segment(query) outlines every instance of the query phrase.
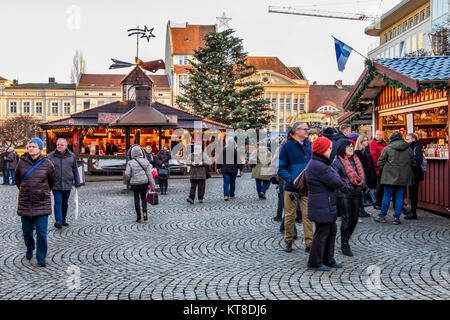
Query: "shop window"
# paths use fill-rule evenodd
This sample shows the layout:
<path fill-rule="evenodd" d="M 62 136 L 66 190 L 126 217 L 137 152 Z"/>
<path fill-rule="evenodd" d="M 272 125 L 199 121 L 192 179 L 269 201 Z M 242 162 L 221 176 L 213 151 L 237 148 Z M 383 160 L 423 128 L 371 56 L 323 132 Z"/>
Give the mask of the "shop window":
<path fill-rule="evenodd" d="M 42 102 L 36 102 L 35 107 L 35 113 L 38 114 L 42 114 L 43 111 L 42 106 Z"/>
<path fill-rule="evenodd" d="M 10 113 L 17 113 L 17 102 L 10 102 Z"/>

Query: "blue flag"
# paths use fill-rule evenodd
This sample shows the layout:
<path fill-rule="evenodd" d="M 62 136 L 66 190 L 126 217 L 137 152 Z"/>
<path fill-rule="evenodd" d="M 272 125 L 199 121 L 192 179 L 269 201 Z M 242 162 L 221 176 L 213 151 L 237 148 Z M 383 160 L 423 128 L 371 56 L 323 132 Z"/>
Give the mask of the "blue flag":
<path fill-rule="evenodd" d="M 336 56 L 338 66 L 338 70 L 342 72 L 345 68 L 346 63 L 353 49 L 344 43 L 339 40 L 335 38 L 334 37 L 335 42 L 335 46 Z"/>

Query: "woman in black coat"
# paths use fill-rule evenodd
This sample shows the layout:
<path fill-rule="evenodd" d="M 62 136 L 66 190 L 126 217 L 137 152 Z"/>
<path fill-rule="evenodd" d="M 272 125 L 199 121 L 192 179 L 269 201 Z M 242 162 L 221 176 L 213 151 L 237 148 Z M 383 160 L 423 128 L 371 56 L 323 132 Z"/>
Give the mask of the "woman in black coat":
<path fill-rule="evenodd" d="M 158 152 L 157 157 L 158 162 L 159 160 L 158 167 L 160 169 L 165 169 L 167 170 L 167 174 L 162 174 L 160 170 L 158 170 L 158 178 L 160 186 L 161 194 L 167 194 L 168 183 L 169 173 L 169 161 L 171 158 L 171 154 L 170 149 L 168 144 L 163 145 L 163 149 Z"/>
<path fill-rule="evenodd" d="M 363 187 L 365 182 L 365 177 L 362 165 L 358 157 L 354 156 L 354 147 L 352 141 L 343 139 L 338 145 L 335 158 L 332 164 L 333 169 L 338 173 L 341 178 L 349 182 L 349 191 L 346 193 L 338 193 L 338 209 L 342 219 L 340 231 L 341 231 L 341 249 L 343 254 L 349 256 L 353 256 L 349 244 L 350 238 L 355 228 L 358 221 L 359 212 Z"/>
<path fill-rule="evenodd" d="M 336 223 L 337 216 L 336 197 L 336 190 L 339 189 L 344 193 L 348 189 L 347 185 L 330 166 L 331 162 L 329 158 L 332 151 L 332 144 L 330 140 L 324 137 L 320 137 L 314 140 L 312 147 L 313 155 L 311 160 L 305 170 L 308 192 L 308 218 L 315 223 L 315 230 L 311 246 L 310 254 L 308 262 L 308 267 L 321 271 L 329 271 L 330 267 L 341 268 L 342 264 L 336 262 L 334 258 L 334 246 L 337 228 Z"/>
<path fill-rule="evenodd" d="M 417 219 L 417 215 L 416 213 L 418 202 L 418 191 L 420 182 L 424 180 L 424 173 L 422 169 L 423 160 L 424 160 L 422 152 L 422 146 L 419 141 L 417 135 L 413 133 L 409 133 L 406 137 L 406 142 L 408 142 L 413 152 L 416 161 L 416 165 L 413 169 L 413 180 L 412 185 L 408 186 L 409 190 L 409 196 L 411 204 L 411 210 L 405 213 L 406 215 L 405 219 Z"/>

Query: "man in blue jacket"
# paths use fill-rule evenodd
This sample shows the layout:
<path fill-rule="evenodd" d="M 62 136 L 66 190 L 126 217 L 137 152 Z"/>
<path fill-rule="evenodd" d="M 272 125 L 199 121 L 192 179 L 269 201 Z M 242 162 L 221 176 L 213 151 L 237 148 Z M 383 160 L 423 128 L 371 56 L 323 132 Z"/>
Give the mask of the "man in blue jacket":
<path fill-rule="evenodd" d="M 278 173 L 285 182 L 284 187 L 285 221 L 285 231 L 284 240 L 286 244 L 284 251 L 288 252 L 292 252 L 292 243 L 294 235 L 294 226 L 295 222 L 297 201 L 300 201 L 300 205 L 302 213 L 303 226 L 305 246 L 305 251 L 309 252 L 313 236 L 313 224 L 308 218 L 308 201 L 307 197 L 300 194 L 293 184 L 295 180 L 306 167 L 311 158 L 312 152 L 312 145 L 308 138 L 309 134 L 309 128 L 307 123 L 300 122 L 295 122 L 289 135 L 287 142 L 282 146 L 279 157 L 279 166 Z"/>

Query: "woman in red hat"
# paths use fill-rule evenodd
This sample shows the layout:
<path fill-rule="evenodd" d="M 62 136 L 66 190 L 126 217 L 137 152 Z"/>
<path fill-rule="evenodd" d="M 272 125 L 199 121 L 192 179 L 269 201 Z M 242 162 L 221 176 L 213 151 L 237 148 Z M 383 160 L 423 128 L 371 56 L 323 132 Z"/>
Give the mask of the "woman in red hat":
<path fill-rule="evenodd" d="M 346 183 L 330 166 L 331 162 L 330 157 L 332 150 L 332 142 L 323 136 L 315 139 L 312 145 L 313 156 L 306 169 L 306 177 L 308 192 L 308 218 L 315 223 L 315 230 L 311 246 L 310 256 L 307 264 L 309 268 L 321 271 L 329 271 L 331 267 L 338 268 L 342 268 L 342 264 L 336 262 L 334 258 L 334 247 L 337 228 L 336 224 L 337 214 L 337 207 L 336 190 L 340 189 L 343 193 L 349 189 Z"/>

